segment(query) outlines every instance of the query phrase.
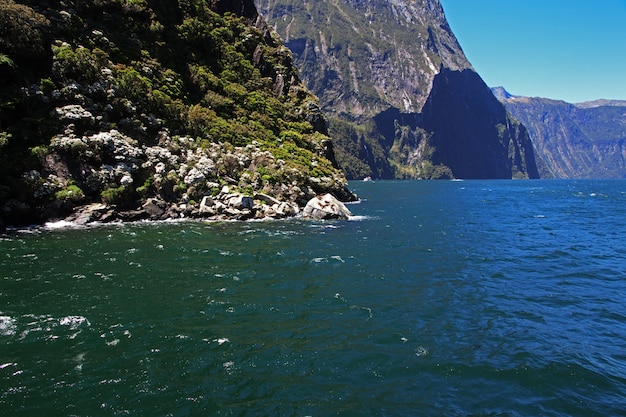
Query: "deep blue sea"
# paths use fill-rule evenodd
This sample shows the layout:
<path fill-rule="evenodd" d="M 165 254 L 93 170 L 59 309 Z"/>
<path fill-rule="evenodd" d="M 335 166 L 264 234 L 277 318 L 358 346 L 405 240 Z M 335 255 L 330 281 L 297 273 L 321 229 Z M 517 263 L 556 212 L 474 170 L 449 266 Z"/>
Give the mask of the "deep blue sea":
<path fill-rule="evenodd" d="M 0 239 L 0 415 L 7 416 L 589 416 L 626 416 L 626 180 L 540 181 L 351 182 L 362 202 L 348 206 L 356 216 L 348 221 L 306 221 L 149 223 L 25 231 Z"/>

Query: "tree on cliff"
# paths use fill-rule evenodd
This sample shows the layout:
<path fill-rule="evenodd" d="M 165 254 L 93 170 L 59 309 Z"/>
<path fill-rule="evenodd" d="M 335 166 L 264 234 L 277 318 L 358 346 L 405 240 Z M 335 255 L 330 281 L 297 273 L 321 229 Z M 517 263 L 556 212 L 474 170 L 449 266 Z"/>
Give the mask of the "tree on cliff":
<path fill-rule="evenodd" d="M 170 208 L 165 215 L 199 215 L 200 201 L 225 189 L 251 195 L 262 193 L 292 204 L 303 204 L 306 198 L 328 190 L 349 199 L 345 178 L 329 159 L 330 141 L 316 98 L 302 85 L 287 48 L 258 15 L 251 1 L 170 0 L 166 1 L 124 0 L 0 1 L 2 23 L 0 30 L 1 73 L 5 80 L 0 105 L 0 214 L 7 223 L 38 221 L 69 214 L 76 206 L 100 202 L 120 210 L 134 210 L 153 198 Z"/>

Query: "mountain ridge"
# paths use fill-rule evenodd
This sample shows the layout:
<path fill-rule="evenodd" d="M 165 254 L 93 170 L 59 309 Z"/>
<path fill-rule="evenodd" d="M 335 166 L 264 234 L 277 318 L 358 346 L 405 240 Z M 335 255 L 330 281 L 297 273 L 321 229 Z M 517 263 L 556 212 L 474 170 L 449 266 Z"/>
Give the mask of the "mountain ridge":
<path fill-rule="evenodd" d="M 448 24 L 441 4 L 435 0 L 352 1 L 340 2 L 330 1 L 257 0 L 259 10 L 293 50 L 294 60 L 305 83 L 320 99 L 320 105 L 328 117 L 339 163 L 350 179 L 371 176 L 375 178 L 537 178 L 538 174 L 529 137 L 522 126 L 507 115 L 479 76 L 469 76 L 474 71 Z M 472 84 L 456 83 L 454 90 L 445 86 L 461 78 Z M 471 120 L 463 110 L 468 106 L 476 110 Z M 459 129 L 448 129 L 448 124 L 456 124 Z M 465 152 L 472 160 L 458 156 Z M 437 112 L 447 113 L 448 123 L 442 121 L 446 116 Z M 477 93 L 475 101 L 471 97 L 470 91 Z M 408 120 L 414 121 L 410 125 L 402 124 Z"/>
<path fill-rule="evenodd" d="M 494 87 L 494 93 L 512 115 L 526 126 L 531 134 L 537 157 L 542 159 L 544 170 L 542 176 L 561 178 L 626 178 L 626 101 L 616 100 L 596 100 L 580 103 L 569 103 L 565 101 L 546 98 L 517 96 L 509 94 L 503 87 Z"/>

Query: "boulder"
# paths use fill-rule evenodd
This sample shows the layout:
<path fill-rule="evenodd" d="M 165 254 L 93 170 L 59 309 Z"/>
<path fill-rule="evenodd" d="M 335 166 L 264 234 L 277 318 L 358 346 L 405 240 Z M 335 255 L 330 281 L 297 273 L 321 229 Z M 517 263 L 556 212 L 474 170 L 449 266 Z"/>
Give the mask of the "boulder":
<path fill-rule="evenodd" d="M 352 214 L 343 203 L 330 194 L 323 195 L 319 195 L 311 199 L 306 205 L 303 211 L 303 217 L 317 220 L 338 219 L 347 220 Z"/>
<path fill-rule="evenodd" d="M 264 202 L 269 205 L 281 204 L 279 200 L 269 195 L 262 193 L 258 193 L 253 197 L 257 200 Z"/>
<path fill-rule="evenodd" d="M 148 214 L 150 218 L 155 219 L 159 219 L 163 216 L 165 212 L 167 207 L 164 201 L 153 198 L 149 198 L 146 202 L 142 207 L 142 210 Z"/>
<path fill-rule="evenodd" d="M 210 196 L 204 196 L 200 204 L 200 209 L 201 211 L 205 209 L 212 209 L 215 205 L 215 203 L 214 199 Z"/>
<path fill-rule="evenodd" d="M 278 206 L 276 210 L 277 214 L 281 217 L 291 217 L 297 215 L 299 212 L 299 208 L 296 204 L 292 204 L 285 202 L 281 202 Z"/>
<path fill-rule="evenodd" d="M 79 206 L 73 214 L 65 219 L 65 220 L 73 223 L 77 225 L 85 225 L 92 222 L 100 220 L 102 214 L 110 208 L 107 205 L 99 203 L 94 203 L 80 207 Z"/>

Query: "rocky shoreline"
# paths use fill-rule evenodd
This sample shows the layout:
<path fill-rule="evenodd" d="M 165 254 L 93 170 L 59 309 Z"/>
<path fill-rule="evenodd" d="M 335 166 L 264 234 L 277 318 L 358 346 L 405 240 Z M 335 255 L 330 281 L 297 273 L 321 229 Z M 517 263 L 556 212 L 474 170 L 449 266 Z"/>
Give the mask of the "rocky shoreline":
<path fill-rule="evenodd" d="M 356 198 L 347 188 L 347 180 L 337 164 L 324 117 L 315 98 L 299 80 L 288 50 L 257 14 L 251 1 L 241 2 L 201 2 L 204 7 L 173 1 L 124 5 L 119 2 L 70 2 L 72 7 L 54 2 L 33 2 L 32 7 L 11 2 L 0 5 L 2 11 L 30 16 L 26 26 L 12 25 L 11 40 L 19 39 L 20 33 L 38 39 L 37 45 L 22 45 L 13 51 L 14 65 L 0 68 L 8 76 L 6 88 L 15 104 L 2 110 L 0 125 L 0 230 L 59 220 L 81 223 L 176 219 L 244 220 L 298 216 L 311 198 L 329 193 L 346 202 Z"/>
<path fill-rule="evenodd" d="M 281 219 L 299 216 L 316 220 L 340 219 L 346 221 L 352 214 L 344 204 L 329 194 L 317 196 L 311 199 L 302 210 L 297 204 L 279 201 L 268 195 L 259 193 L 252 197 L 236 192 L 232 194 L 226 185 L 219 194 L 213 197 L 205 195 L 200 204 L 191 204 L 187 203 L 175 204 L 168 203 L 161 199 L 155 198 L 148 199 L 139 209 L 120 211 L 115 207 L 100 203 L 91 204 L 80 207 L 63 221 L 79 226 L 94 223 L 131 222 L 146 220 L 154 221 L 192 219 L 212 221 L 238 221 L 272 219 Z"/>
<path fill-rule="evenodd" d="M 78 228 L 107 225 L 131 224 L 145 222 L 189 221 L 212 222 L 271 221 L 298 218 L 314 220 L 349 220 L 353 215 L 345 205 L 330 194 L 320 195 L 313 198 L 302 208 L 297 205 L 279 201 L 270 196 L 260 193 L 252 197 L 236 193 L 227 193 L 225 188 L 218 196 L 205 198 L 199 206 L 192 204 L 171 204 L 159 199 L 151 198 L 140 207 L 132 210 L 118 210 L 117 207 L 100 203 L 94 203 L 77 207 L 73 213 L 65 218 L 51 219 L 43 224 L 18 227 L 0 225 L 0 236 L 30 230 L 51 230 L 65 228 Z"/>
<path fill-rule="evenodd" d="M 332 177 L 310 177 L 295 169 L 254 143 L 243 147 L 226 146 L 213 143 L 198 145 L 190 137 L 172 137 L 166 130 L 162 130 L 153 146 L 140 145 L 127 135 L 115 130 L 88 135 L 76 135 L 71 124 L 64 134 L 56 136 L 51 142 L 50 153 L 43 159 L 42 169 L 24 173 L 22 177 L 32 195 L 36 196 L 39 203 L 36 208 L 16 201 L 9 201 L 2 208 L 5 215 L 33 218 L 39 223 L 57 219 L 83 224 L 98 222 L 179 219 L 183 218 L 217 220 L 279 219 L 299 215 L 306 204 L 320 193 L 325 194 L 328 190 L 340 200 L 353 201 L 358 198 L 348 190 L 346 180 L 338 173 Z M 101 193 L 109 189 L 111 194 Z M 89 195 L 101 196 L 95 199 Z"/>

